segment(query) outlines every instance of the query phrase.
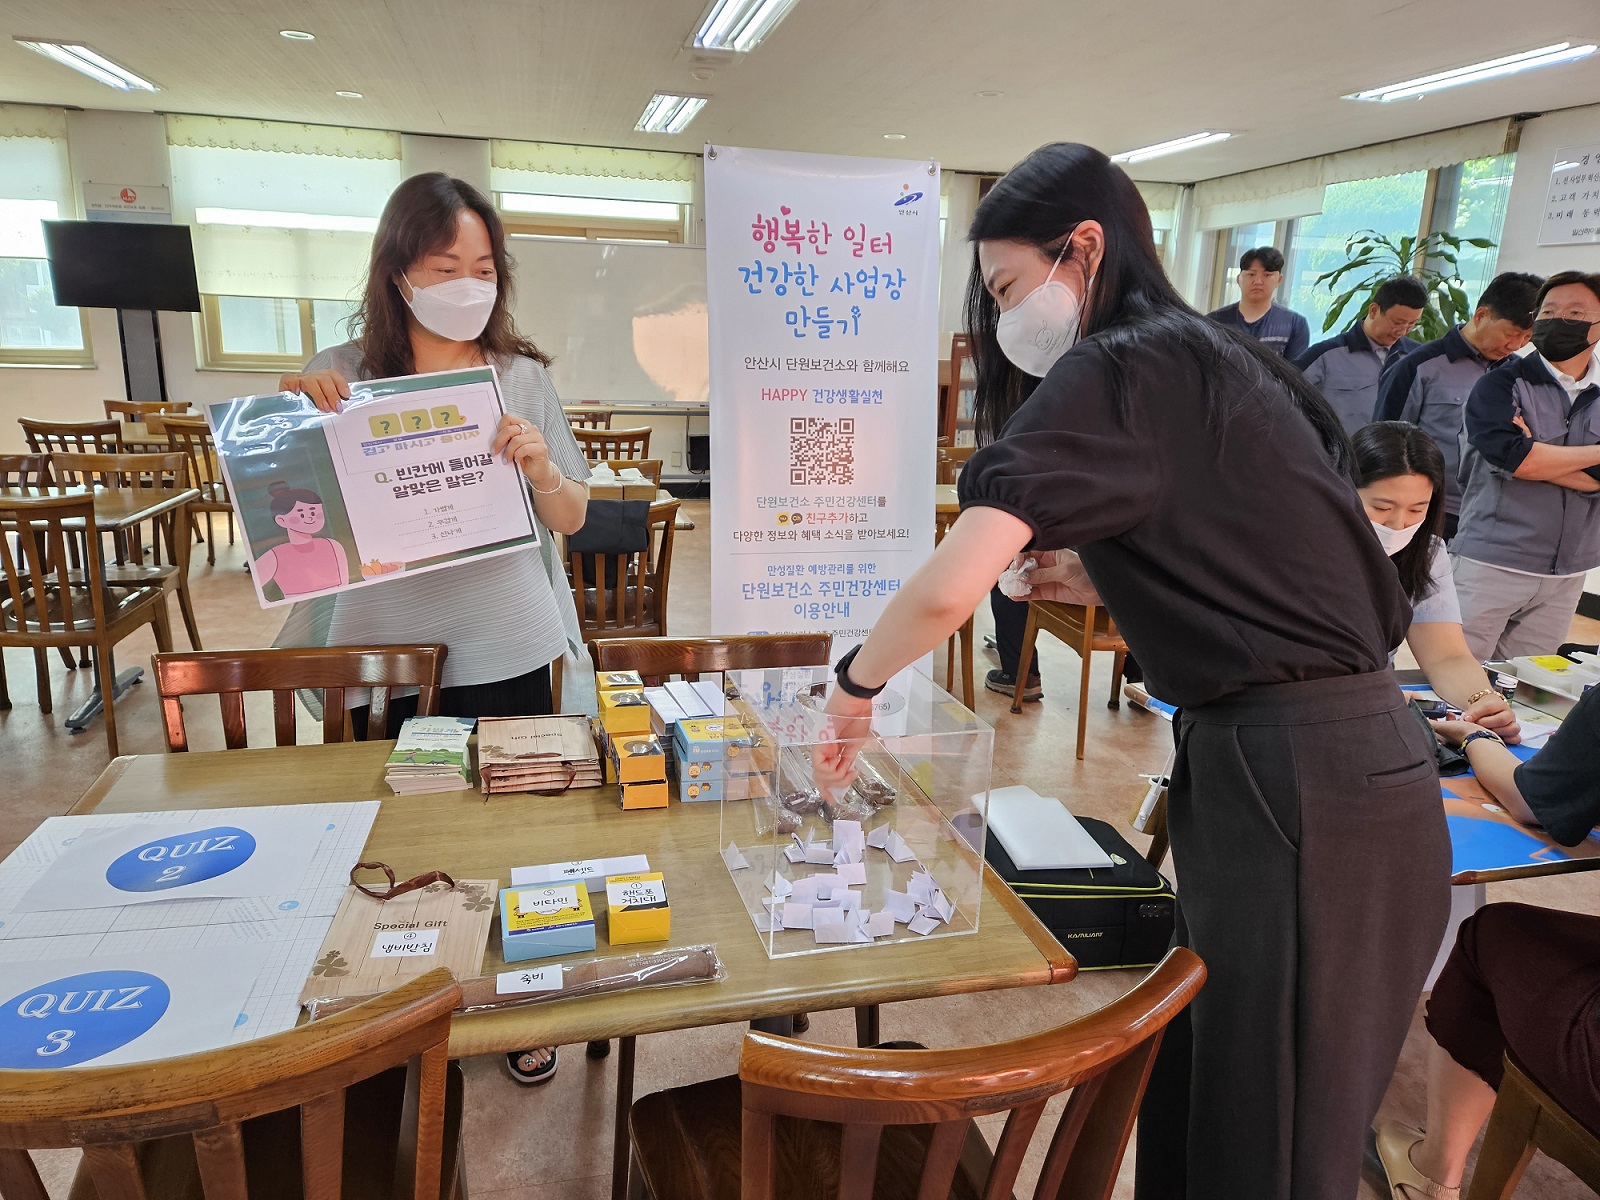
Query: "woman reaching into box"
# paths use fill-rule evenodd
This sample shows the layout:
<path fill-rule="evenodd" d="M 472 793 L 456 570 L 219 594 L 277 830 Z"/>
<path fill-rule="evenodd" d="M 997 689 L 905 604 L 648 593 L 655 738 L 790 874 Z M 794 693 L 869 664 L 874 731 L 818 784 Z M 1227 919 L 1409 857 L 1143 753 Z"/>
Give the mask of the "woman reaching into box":
<path fill-rule="evenodd" d="M 925 567 L 905 582 L 867 641 L 841 659 L 829 708 L 843 736 L 863 738 L 873 693 L 962 625 L 1015 555 L 1033 548 L 1074 548 L 1157 694 L 1182 707 L 1168 821 L 1181 887 L 1179 938 L 1205 959 L 1210 979 L 1184 1018 L 1169 1026 L 1140 1117 L 1136 1195 L 1142 1199 L 1346 1200 L 1356 1192 L 1365 1134 L 1392 1073 L 1419 992 L 1446 925 L 1450 853 L 1430 738 L 1410 715 L 1386 663 L 1408 628 L 1410 605 L 1353 488 L 1350 445 L 1332 411 L 1296 370 L 1252 341 L 1210 323 L 1183 302 L 1165 277 L 1137 187 L 1098 150 L 1062 143 L 1041 148 L 1001 179 L 977 208 L 966 323 L 976 351 L 978 422 L 999 435 L 973 456 L 960 481 L 963 512 Z M 858 740 L 819 754 L 818 785 L 833 787 L 847 779 Z"/>

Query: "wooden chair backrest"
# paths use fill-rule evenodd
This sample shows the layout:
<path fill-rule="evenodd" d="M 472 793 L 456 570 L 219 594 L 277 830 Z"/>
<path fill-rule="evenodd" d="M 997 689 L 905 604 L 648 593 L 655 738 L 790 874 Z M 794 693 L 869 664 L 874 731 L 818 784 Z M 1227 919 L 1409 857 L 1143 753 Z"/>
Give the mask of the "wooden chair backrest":
<path fill-rule="evenodd" d="M 53 482 L 50 459 L 47 454 L 27 454 L 23 455 L 0 455 L 0 487 L 49 487 Z"/>
<path fill-rule="evenodd" d="M 590 463 L 606 460 L 626 460 L 633 461 L 647 458 L 652 429 L 648 427 L 613 429 L 609 427 L 605 429 L 572 428 L 573 434 Z"/>
<path fill-rule="evenodd" d="M 121 417 L 125 422 L 138 423 L 145 421 L 152 414 L 188 413 L 192 404 L 188 401 L 139 401 L 105 400 L 103 404 L 107 418 L 114 419 Z"/>
<path fill-rule="evenodd" d="M 570 427 L 574 429 L 610 429 L 613 414 L 609 409 L 585 409 L 579 411 L 567 410 L 566 413 Z"/>
<path fill-rule="evenodd" d="M 122 488 L 186 486 L 188 479 L 188 462 L 182 453 L 88 453 L 58 452 L 51 455 L 53 472 L 60 478 L 70 478 L 97 486 Z"/>
<path fill-rule="evenodd" d="M 44 1200 L 46 1194 L 27 1149 L 82 1147 L 85 1167 L 101 1197 L 148 1200 L 140 1169 L 139 1143 L 176 1135 L 191 1135 L 205 1200 L 246 1200 L 246 1166 L 241 1126 L 247 1120 L 291 1108 L 299 1108 L 301 1173 L 306 1200 L 330 1200 L 341 1195 L 346 1089 L 392 1068 L 406 1066 L 406 1095 L 394 1175 L 396 1196 L 437 1200 L 450 1190 L 442 1176 L 450 1015 L 460 1001 L 460 988 L 442 967 L 344 1012 L 274 1036 L 157 1063 L 65 1070 L 7 1070 L 0 1073 L 0 1178 L 7 1200 Z"/>
<path fill-rule="evenodd" d="M 294 691 L 301 689 L 323 690 L 323 742 L 329 743 L 353 740 L 344 700 L 347 688 L 371 688 L 368 737 L 384 738 L 391 687 L 418 687 L 418 715 L 437 715 L 446 647 L 442 645 L 378 645 L 347 647 L 280 648 L 157 654 L 152 658 L 169 752 L 188 751 L 182 697 L 215 694 L 219 696 L 226 749 L 244 749 L 247 745 L 244 693 L 272 691 L 277 746 L 295 745 Z"/>
<path fill-rule="evenodd" d="M 614 460 L 601 460 L 591 462 L 591 466 L 609 466 L 614 473 L 626 469 L 636 469 L 649 480 L 656 488 L 660 488 L 663 465 L 663 459 L 616 459 Z"/>
<path fill-rule="evenodd" d="M 1030 601 L 1038 607 L 1039 623 L 1063 640 L 1068 640 L 1075 646 L 1080 645 L 1086 630 L 1092 630 L 1096 650 L 1123 649 L 1127 648 L 1107 608 L 1103 606 L 1085 606 L 1056 601 Z"/>
<path fill-rule="evenodd" d="M 185 454 L 189 463 L 191 484 L 197 487 L 207 485 L 212 494 L 208 499 L 224 500 L 228 498 L 225 478 L 219 466 L 210 427 L 202 415 L 168 416 L 161 421 L 171 451 Z"/>
<path fill-rule="evenodd" d="M 584 641 L 595 637 L 625 635 L 630 630 L 648 629 L 652 623 L 645 620 L 644 590 L 653 589 L 657 628 L 664 630 L 666 606 L 678 503 L 677 499 L 650 504 L 648 514 L 649 543 L 645 550 L 627 554 L 589 555 L 568 551 L 567 566 Z M 597 594 L 594 620 L 587 616 L 585 593 L 592 588 Z M 592 580 L 586 577 L 591 564 L 596 575 Z"/>
<path fill-rule="evenodd" d="M 94 530 L 94 500 L 88 495 L 8 500 L 0 499 L 0 593 L 9 603 L 11 621 L 0 625 L 0 632 L 43 638 L 64 634 L 75 627 L 71 615 L 71 597 L 87 583 L 96 629 L 107 628 L 103 554 L 98 537 L 84 537 L 84 530 Z M 82 554 L 82 577 L 75 583 L 71 577 L 72 564 Z"/>
<path fill-rule="evenodd" d="M 882 1129 L 885 1125 L 935 1125 L 921 1176 L 920 1197 L 947 1197 L 975 1117 L 1008 1112 L 985 1187 L 985 1197 L 1011 1197 L 1019 1168 L 1050 1098 L 1072 1092 L 1048 1145 L 1034 1200 L 1109 1198 L 1163 1032 L 1202 987 L 1206 971 L 1197 955 L 1178 947 L 1140 984 L 1112 1004 L 1058 1028 L 1005 1043 L 943 1050 L 859 1049 L 798 1042 L 761 1033 L 746 1034 L 741 1057 L 743 1128 L 741 1163 L 743 1200 L 770 1200 L 776 1193 L 776 1123 L 780 1117 L 842 1125 L 838 1194 L 841 1200 L 872 1196 Z"/>
<path fill-rule="evenodd" d="M 59 452 L 82 453 L 116 453 L 122 450 L 120 429 L 123 422 L 115 420 L 87 422 L 60 422 L 18 418 L 30 452 L 50 454 Z M 57 483 L 76 484 L 79 480 L 58 478 Z"/>
<path fill-rule="evenodd" d="M 955 484 L 961 470 L 976 450 L 976 446 L 940 447 L 937 452 L 936 479 L 937 484 Z"/>
<path fill-rule="evenodd" d="M 597 671 L 636 671 L 652 686 L 673 675 L 694 681 L 704 673 L 736 670 L 828 665 L 832 638 L 827 632 L 736 636 L 721 638 L 603 638 L 587 643 Z"/>

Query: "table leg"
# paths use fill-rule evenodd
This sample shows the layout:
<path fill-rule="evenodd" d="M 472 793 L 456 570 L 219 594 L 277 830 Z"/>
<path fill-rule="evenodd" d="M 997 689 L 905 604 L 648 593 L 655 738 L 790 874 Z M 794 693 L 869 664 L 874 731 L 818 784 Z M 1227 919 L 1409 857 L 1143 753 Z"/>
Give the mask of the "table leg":
<path fill-rule="evenodd" d="M 74 734 L 84 732 L 95 717 L 103 713 L 104 703 L 98 687 L 91 698 L 70 714 L 64 722 L 66 728 Z M 118 675 L 115 670 L 114 657 L 110 659 L 114 680 L 112 703 L 121 698 L 133 685 L 142 681 L 144 670 L 140 667 L 130 668 Z M 108 648 L 106 652 L 109 658 L 111 653 Z"/>
<path fill-rule="evenodd" d="M 636 1040 L 633 1036 L 618 1038 L 617 1073 L 617 1089 L 615 1111 L 612 1200 L 626 1200 L 628 1193 L 631 1153 L 629 1130 L 629 1118 L 633 1096 Z"/>
<path fill-rule="evenodd" d="M 855 1011 L 858 1047 L 868 1047 L 876 1045 L 881 1041 L 880 1016 L 880 1009 L 878 1005 L 858 1006 Z"/>

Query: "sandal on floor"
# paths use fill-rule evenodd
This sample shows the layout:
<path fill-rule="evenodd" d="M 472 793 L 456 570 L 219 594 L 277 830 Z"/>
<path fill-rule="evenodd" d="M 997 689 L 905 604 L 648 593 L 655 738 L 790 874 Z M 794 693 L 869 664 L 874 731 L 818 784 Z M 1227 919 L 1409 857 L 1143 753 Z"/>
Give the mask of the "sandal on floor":
<path fill-rule="evenodd" d="M 1392 1200 L 1408 1200 L 1407 1194 L 1401 1191 L 1402 1186 L 1409 1189 L 1412 1196 L 1429 1198 L 1429 1200 L 1460 1200 L 1461 1191 L 1459 1187 L 1447 1187 L 1422 1174 L 1411 1161 L 1412 1149 L 1423 1140 L 1424 1134 L 1420 1130 L 1390 1121 L 1376 1130 L 1376 1147 Z"/>
<path fill-rule="evenodd" d="M 548 1083 L 556 1075 L 558 1063 L 556 1047 L 548 1047 L 511 1052 L 506 1055 L 509 1072 L 516 1081 L 524 1085 L 535 1086 Z"/>

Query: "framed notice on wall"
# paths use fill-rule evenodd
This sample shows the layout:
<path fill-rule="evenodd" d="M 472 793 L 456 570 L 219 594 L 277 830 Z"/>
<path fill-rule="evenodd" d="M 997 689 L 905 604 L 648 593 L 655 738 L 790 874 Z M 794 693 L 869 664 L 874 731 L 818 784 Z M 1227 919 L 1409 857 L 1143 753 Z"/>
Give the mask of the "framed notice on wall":
<path fill-rule="evenodd" d="M 352 384 L 352 396 L 338 415 L 320 412 L 305 396 L 288 392 L 240 398 L 208 406 L 207 415 L 251 562 L 252 578 L 263 608 L 384 582 L 406 573 L 442 569 L 462 561 L 537 544 L 532 504 L 519 469 L 490 452 L 503 409 L 495 371 L 487 367 Z"/>
<path fill-rule="evenodd" d="M 1558 149 L 1553 164 L 1538 239 L 1539 245 L 1586 244 L 1600 242 L 1600 145 Z"/>

